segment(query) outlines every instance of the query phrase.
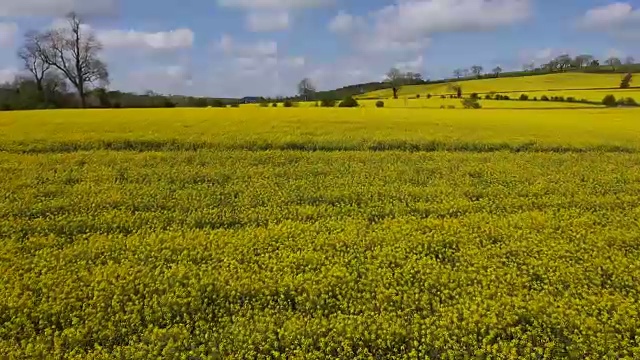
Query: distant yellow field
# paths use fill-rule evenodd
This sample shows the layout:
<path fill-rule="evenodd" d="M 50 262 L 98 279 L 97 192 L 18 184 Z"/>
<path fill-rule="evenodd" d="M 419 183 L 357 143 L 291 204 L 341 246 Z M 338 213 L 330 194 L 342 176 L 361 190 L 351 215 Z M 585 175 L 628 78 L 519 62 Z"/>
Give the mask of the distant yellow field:
<path fill-rule="evenodd" d="M 592 88 L 614 88 L 619 86 L 622 74 L 597 74 L 575 73 L 563 73 L 561 74 L 553 74 L 523 77 L 505 78 L 497 78 L 463 81 L 459 83 L 466 94 L 474 92 L 479 93 L 486 93 L 494 91 L 499 92 L 519 92 L 539 90 L 587 89 Z M 431 85 L 425 85 L 405 86 L 400 88 L 399 93 L 399 97 L 413 97 L 418 94 L 425 96 L 428 94 L 436 95 L 453 93 L 450 84 L 433 84 Z M 391 98 L 393 94 L 390 88 L 371 92 L 358 96 L 359 99 L 384 98 Z M 640 78 L 640 74 L 634 74 L 636 78 Z"/>
<path fill-rule="evenodd" d="M 507 93 L 504 95 L 508 95 L 513 98 L 517 98 L 522 94 L 527 94 L 530 98 L 535 97 L 539 98 L 544 95 L 550 97 L 554 96 L 571 97 L 578 99 L 585 99 L 591 101 L 600 101 L 607 95 L 614 95 L 616 99 L 623 98 L 632 98 L 640 103 L 640 89 L 605 89 L 601 90 L 568 90 L 552 91 L 532 92 L 522 91 Z"/>

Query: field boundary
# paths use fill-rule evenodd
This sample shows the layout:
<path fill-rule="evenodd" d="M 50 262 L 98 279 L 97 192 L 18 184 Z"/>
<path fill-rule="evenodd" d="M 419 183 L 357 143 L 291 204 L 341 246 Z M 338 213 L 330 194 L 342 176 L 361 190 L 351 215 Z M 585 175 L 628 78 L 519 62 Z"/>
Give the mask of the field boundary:
<path fill-rule="evenodd" d="M 183 152 L 206 151 L 252 151 L 256 152 L 269 151 L 333 152 L 359 151 L 380 152 L 388 151 L 409 152 L 468 152 L 473 153 L 506 152 L 518 153 L 522 152 L 541 153 L 583 153 L 588 152 L 611 153 L 640 153 L 640 148 L 616 144 L 588 144 L 580 146 L 569 145 L 547 144 L 534 141 L 510 142 L 486 142 L 456 141 L 450 142 L 435 140 L 414 141 L 398 139 L 380 141 L 363 139 L 350 142 L 305 140 L 280 142 L 262 141 L 229 143 L 202 141 L 178 141 L 172 139 L 135 140 L 125 139 L 123 140 L 71 141 L 49 142 L 16 142 L 0 144 L 0 152 L 15 154 L 57 154 L 99 151 L 134 152 Z"/>

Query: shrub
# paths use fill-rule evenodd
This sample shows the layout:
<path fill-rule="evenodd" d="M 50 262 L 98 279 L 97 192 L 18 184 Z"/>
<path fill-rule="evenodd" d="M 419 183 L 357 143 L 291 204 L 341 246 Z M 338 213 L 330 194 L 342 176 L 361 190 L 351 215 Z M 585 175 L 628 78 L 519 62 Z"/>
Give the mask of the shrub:
<path fill-rule="evenodd" d="M 432 97 L 432 95 L 431 94 L 427 94 L 427 99 L 431 99 Z"/>
<path fill-rule="evenodd" d="M 608 107 L 616 107 L 617 105 L 616 99 L 614 95 L 609 94 L 604 97 L 602 101 L 602 104 Z"/>
<path fill-rule="evenodd" d="M 625 75 L 625 76 L 622 80 L 620 86 L 620 88 L 624 89 L 629 88 L 632 80 L 632 75 L 633 74 L 629 73 Z"/>
<path fill-rule="evenodd" d="M 265 102 L 262 102 L 258 105 L 261 107 L 268 107 L 269 105 L 269 104 Z"/>
<path fill-rule="evenodd" d="M 548 96 L 544 95 L 541 96 L 541 101 L 549 101 L 549 100 Z"/>
<path fill-rule="evenodd" d="M 239 108 L 239 104 L 237 103 L 232 103 L 234 104 L 230 104 L 229 107 L 232 108 Z"/>
<path fill-rule="evenodd" d="M 479 95 L 478 94 L 474 92 L 474 94 L 473 92 L 470 96 L 471 99 L 477 99 L 475 100 L 479 99 Z"/>
<path fill-rule="evenodd" d="M 442 98 L 440 99 L 444 99 L 447 97 L 444 95 L 439 96 Z"/>
<path fill-rule="evenodd" d="M 538 101 L 538 98 L 537 97 L 533 97 L 532 101 L 533 100 L 534 101 Z"/>
<path fill-rule="evenodd" d="M 521 94 L 519 98 L 520 101 L 525 101 L 529 100 L 529 96 L 526 94 Z"/>
<path fill-rule="evenodd" d="M 323 99 L 321 102 L 321 106 L 324 107 L 335 107 L 336 101 L 332 99 Z"/>
<path fill-rule="evenodd" d="M 277 106 L 278 108 L 278 104 L 276 103 L 272 103 L 272 107 L 276 108 Z"/>
<path fill-rule="evenodd" d="M 455 105 L 448 105 L 447 108 L 450 109 L 455 109 Z"/>
<path fill-rule="evenodd" d="M 510 100 L 510 97 L 507 95 L 503 95 L 502 98 L 502 100 Z"/>
<path fill-rule="evenodd" d="M 562 96 L 558 96 L 557 99 L 557 101 L 562 102 L 566 101 L 564 100 L 566 99 Z"/>
<path fill-rule="evenodd" d="M 485 97 L 485 99 L 490 100 L 488 99 L 492 99 L 492 95 L 490 94 L 486 94 Z"/>
<path fill-rule="evenodd" d="M 293 107 L 293 105 L 292 101 L 288 100 L 285 100 L 283 104 L 283 105 L 285 108 L 289 108 Z"/>
<path fill-rule="evenodd" d="M 440 108 L 441 109 L 445 109 L 446 108 L 445 105 L 441 105 Z"/>
<path fill-rule="evenodd" d="M 212 107 L 216 107 L 221 108 L 226 107 L 223 101 L 219 99 L 214 99 L 210 101 L 208 105 Z"/>
<path fill-rule="evenodd" d="M 385 105 L 383 101 L 379 100 L 380 101 L 377 101 L 375 105 L 376 105 L 377 108 L 383 108 Z"/>
<path fill-rule="evenodd" d="M 637 102 L 632 98 L 628 97 L 626 98 L 622 98 L 618 99 L 617 104 L 617 105 L 622 106 L 638 106 Z"/>
<path fill-rule="evenodd" d="M 418 93 L 416 96 L 416 99 L 420 99 L 421 97 L 420 93 L 419 95 Z"/>
<path fill-rule="evenodd" d="M 467 109 L 480 109 L 481 107 L 480 103 L 479 102 L 476 98 L 467 98 L 469 99 L 464 99 L 461 101 L 464 108 Z"/>
<path fill-rule="evenodd" d="M 574 97 L 567 97 L 566 100 L 568 102 L 576 102 L 576 98 Z"/>
<path fill-rule="evenodd" d="M 358 107 L 359 105 L 357 101 L 352 97 L 350 96 L 348 96 L 342 100 L 339 105 L 339 107 L 345 108 L 349 108 Z"/>

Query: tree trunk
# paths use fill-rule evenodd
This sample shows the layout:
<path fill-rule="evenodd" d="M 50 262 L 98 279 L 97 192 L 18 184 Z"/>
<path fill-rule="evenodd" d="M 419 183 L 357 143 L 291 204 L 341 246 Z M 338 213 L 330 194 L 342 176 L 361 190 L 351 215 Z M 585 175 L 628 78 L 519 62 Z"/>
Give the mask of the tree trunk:
<path fill-rule="evenodd" d="M 85 109 L 86 107 L 86 99 L 84 89 L 84 84 L 82 83 L 81 82 L 78 86 L 78 91 L 80 98 L 81 104 L 81 108 Z"/>
<path fill-rule="evenodd" d="M 395 87 L 393 87 L 393 95 L 394 99 L 398 99 L 398 89 Z"/>

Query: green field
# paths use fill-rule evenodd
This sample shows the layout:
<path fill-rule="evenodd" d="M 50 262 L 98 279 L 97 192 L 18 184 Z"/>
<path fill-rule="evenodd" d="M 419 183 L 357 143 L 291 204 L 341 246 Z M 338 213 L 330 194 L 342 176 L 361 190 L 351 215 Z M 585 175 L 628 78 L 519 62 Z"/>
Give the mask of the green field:
<path fill-rule="evenodd" d="M 465 94 L 477 93 L 482 94 L 493 92 L 510 93 L 516 93 L 536 91 L 545 92 L 572 89 L 615 89 L 619 87 L 623 74 L 600 74 L 578 73 L 561 73 L 559 74 L 552 74 L 520 77 L 496 78 L 462 81 L 456 83 L 462 86 Z M 414 97 L 418 94 L 424 97 L 428 94 L 437 95 L 456 93 L 451 88 L 451 84 L 446 83 L 442 84 L 434 84 L 406 86 L 401 87 L 398 93 L 399 97 Z M 370 92 L 357 97 L 362 99 L 392 98 L 393 94 L 391 88 Z M 640 74 L 634 74 L 634 78 L 640 78 Z M 601 101 L 603 96 L 594 100 Z M 637 90 L 633 96 L 637 96 Z M 636 97 L 639 102 L 640 97 Z"/>
<path fill-rule="evenodd" d="M 267 108 L 245 107 L 238 109 L 47 111 L 1 113 L 0 123 L 0 359 L 213 359 L 526 358 L 640 359 L 640 111 L 636 109 L 483 110 Z"/>

